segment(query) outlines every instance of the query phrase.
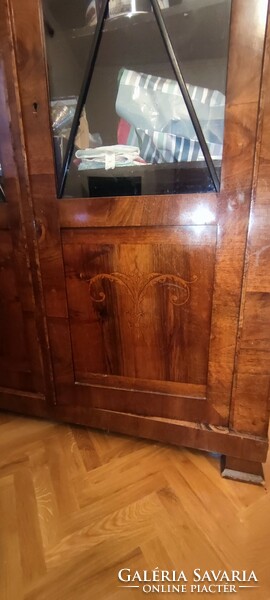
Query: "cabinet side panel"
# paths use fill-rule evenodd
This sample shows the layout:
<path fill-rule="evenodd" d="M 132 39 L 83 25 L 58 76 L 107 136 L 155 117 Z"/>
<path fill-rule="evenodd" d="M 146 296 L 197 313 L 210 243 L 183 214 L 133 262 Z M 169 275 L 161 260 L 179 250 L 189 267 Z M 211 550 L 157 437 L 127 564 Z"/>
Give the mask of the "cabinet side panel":
<path fill-rule="evenodd" d="M 227 88 L 224 148 L 221 191 L 219 198 L 218 219 L 218 231 L 213 301 L 212 326 L 210 346 L 207 398 L 224 419 L 224 424 L 228 424 L 228 405 L 231 400 L 232 386 L 243 275 L 252 183 L 255 144 L 257 128 L 261 73 L 262 72 L 267 2 L 247 2 L 243 0 L 234 0 L 232 4 L 232 13 Z M 253 28 L 248 27 L 249 22 L 253 22 Z M 247 26 L 250 30 L 247 38 Z"/>
<path fill-rule="evenodd" d="M 239 341 L 233 395 L 233 402 L 231 416 L 231 426 L 238 431 L 251 433 L 267 437 L 269 418 L 269 400 L 270 346 L 270 237 L 269 229 L 270 213 L 270 104 L 268 91 L 270 84 L 270 27 L 268 18 L 268 29 L 266 45 L 261 107 L 261 126 L 259 132 L 261 136 L 261 144 L 258 148 L 257 169 L 255 175 L 255 183 L 250 218 L 247 252 L 245 288 L 243 292 L 239 334 Z"/>
<path fill-rule="evenodd" d="M 12 239 L 9 231 L 0 231 L 0 288 L 1 292 L 0 299 L 0 386 L 24 390 L 25 389 L 32 390 L 31 371 L 31 365 L 27 346 L 26 325 L 18 292 L 14 270 L 14 263 Z M 29 311 L 28 317 L 31 321 L 33 317 Z"/>
<path fill-rule="evenodd" d="M 25 339 L 27 344 L 26 356 L 30 363 L 30 369 L 33 384 L 32 388 L 37 392 L 46 392 L 47 401 L 53 402 L 54 394 L 52 378 L 52 371 L 43 301 L 43 297 L 36 240 L 37 224 L 33 210 L 28 174 L 28 157 L 26 151 L 21 107 L 20 84 L 18 80 L 18 65 L 14 51 L 13 4 L 4 0 L 0 0 L 0 41 L 2 61 L 1 66 L 0 104 L 1 108 L 0 121 L 1 144 L 4 143 L 3 170 L 4 168 L 7 214 L 7 224 L 11 234 L 13 250 L 13 265 L 18 295 L 22 307 Z M 13 343 L 16 347 L 16 335 Z"/>
<path fill-rule="evenodd" d="M 29 257 L 26 236 L 25 218 L 22 214 L 22 201 L 20 181 L 17 159 L 22 153 L 22 146 L 21 139 L 17 125 L 19 117 L 16 88 L 16 76 L 14 65 L 8 13 L 6 3 L 0 2 L 1 19 L 0 24 L 0 129 L 1 163 L 3 174 L 3 184 L 5 195 L 5 202 L 0 203 L 0 280 L 0 303 L 1 307 L 0 316 L 0 385 L 10 389 L 42 392 L 44 388 L 43 383 L 43 372 L 36 325 L 36 312 L 29 261 Z"/>

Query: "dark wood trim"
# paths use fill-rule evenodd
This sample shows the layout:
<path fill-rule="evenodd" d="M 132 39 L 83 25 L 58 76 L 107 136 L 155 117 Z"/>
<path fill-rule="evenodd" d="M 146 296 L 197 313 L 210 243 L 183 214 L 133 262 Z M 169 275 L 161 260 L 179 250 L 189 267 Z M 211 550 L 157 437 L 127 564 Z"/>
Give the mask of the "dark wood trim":
<path fill-rule="evenodd" d="M 72 389 L 67 383 L 58 384 L 57 388 L 58 406 L 73 406 L 76 411 L 76 405 L 91 409 L 95 408 L 118 412 L 125 412 L 140 416 L 157 417 L 173 419 L 184 421 L 192 421 L 200 423 L 210 423 L 217 426 L 221 425 L 222 421 L 220 416 L 207 401 L 206 399 L 193 397 L 188 397 L 177 393 L 173 394 L 159 393 L 151 391 L 142 391 L 97 385 L 86 385 L 76 382 Z"/>
<path fill-rule="evenodd" d="M 202 400 L 206 400 L 206 386 L 202 385 L 187 383 L 180 383 L 168 381 L 150 380 L 139 379 L 114 375 L 104 375 L 96 373 L 89 373 L 86 372 L 77 374 L 76 384 L 90 385 L 106 387 L 111 387 L 117 389 L 123 389 L 137 391 L 143 391 L 160 394 L 173 395 L 173 396 L 178 395 L 190 399 L 194 398 Z"/>
<path fill-rule="evenodd" d="M 119 412 L 99 409 L 90 409 L 86 406 L 58 406 L 52 407 L 46 406 L 42 400 L 28 396 L 21 397 L 8 395 L 0 401 L 3 409 L 38 417 L 45 417 L 58 421 L 71 422 L 109 431 L 121 433 L 143 438 L 176 445 L 229 455 L 233 454 L 235 458 L 243 459 L 247 456 L 252 456 L 254 462 L 265 462 L 268 449 L 268 439 L 259 437 L 240 434 L 227 428 L 178 421 L 167 419 L 146 417 Z"/>
<path fill-rule="evenodd" d="M 46 400 L 45 395 L 41 393 L 34 393 L 26 391 L 13 389 L 13 388 L 0 387 L 0 392 L 1 398 L 13 398 L 15 402 L 17 398 L 25 398 L 31 400 L 43 401 L 44 403 Z"/>
<path fill-rule="evenodd" d="M 254 5 L 243 0 L 233 0 L 232 7 L 230 45 L 227 86 L 224 149 L 221 178 L 221 192 L 219 196 L 218 215 L 218 232 L 212 317 L 207 398 L 224 419 L 224 425 L 228 425 L 228 402 L 231 398 L 238 325 L 244 269 L 244 264 L 253 178 L 253 168 L 259 110 L 260 89 L 265 40 L 265 29 L 260 9 L 254 11 Z M 249 41 L 247 45 L 247 27 L 249 31 Z M 254 26 L 250 29 L 250 21 Z"/>
<path fill-rule="evenodd" d="M 71 199 L 63 199 L 58 202 L 59 208 L 59 219 L 61 228 L 108 227 L 134 227 L 143 226 L 147 227 L 156 226 L 194 225 L 198 219 L 197 210 L 201 211 L 199 218 L 202 225 L 213 225 L 217 223 L 218 194 L 212 193 L 208 194 L 201 194 L 166 196 L 141 196 L 138 201 L 137 197 L 88 198 L 76 199 L 76 203 Z"/>
<path fill-rule="evenodd" d="M 55 402 L 55 396 L 53 372 L 49 344 L 41 278 L 39 259 L 36 236 L 36 222 L 31 193 L 28 172 L 28 160 L 25 145 L 23 121 L 21 115 L 21 101 L 18 87 L 15 83 L 18 79 L 17 66 L 15 58 L 14 39 L 12 25 L 12 9 L 9 1 L 1 0 L 2 8 L 1 13 L 3 17 L 3 53 L 5 60 L 5 67 L 9 74 L 6 78 L 6 89 L 12 117 L 10 121 L 10 128 L 12 136 L 14 156 L 18 175 L 18 191 L 20 202 L 17 197 L 19 214 L 17 218 L 17 224 L 12 224 L 14 235 L 18 236 L 18 232 L 21 228 L 24 234 L 31 268 L 31 281 L 33 288 L 35 315 L 36 324 L 42 358 L 44 381 L 47 400 L 50 404 Z"/>
<path fill-rule="evenodd" d="M 267 436 L 269 424 L 270 392 L 270 279 L 269 262 L 270 258 L 269 233 L 270 196 L 269 191 L 270 184 L 269 153 L 270 105 L 269 95 L 270 77 L 270 4 L 268 4 L 268 18 L 261 86 L 261 93 L 253 181 L 251 208 L 246 250 L 241 306 L 239 317 L 238 340 L 236 353 L 230 417 L 230 426 L 244 432 L 248 431 L 258 435 L 263 435 Z"/>
<path fill-rule="evenodd" d="M 6 202 L 5 204 L 4 202 L 0 204 L 0 230 L 4 230 L 9 229 L 8 207 L 7 203 Z"/>
<path fill-rule="evenodd" d="M 232 457 L 230 456 L 223 456 L 221 460 L 221 474 L 223 478 L 229 479 L 242 482 L 249 483 L 257 485 L 264 485 L 265 482 L 264 477 L 263 469 L 261 463 Z"/>

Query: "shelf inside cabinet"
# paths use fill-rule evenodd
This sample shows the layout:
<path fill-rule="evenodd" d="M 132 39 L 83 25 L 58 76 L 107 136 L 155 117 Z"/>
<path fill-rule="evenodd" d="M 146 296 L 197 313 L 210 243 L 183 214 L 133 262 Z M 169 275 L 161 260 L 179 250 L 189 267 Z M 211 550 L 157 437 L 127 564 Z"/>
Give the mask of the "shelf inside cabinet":
<path fill-rule="evenodd" d="M 176 5 L 162 10 L 163 18 L 176 51 L 182 52 L 179 58 L 185 60 L 227 57 L 228 39 L 226 27 L 222 27 L 222 23 L 227 22 L 230 9 L 230 2 L 223 0 L 217 3 L 210 0 L 202 2 L 186 0 Z M 154 13 L 150 12 L 130 13 L 123 14 L 106 19 L 103 32 L 108 38 L 112 36 L 114 42 L 120 50 L 127 43 L 126 50 L 136 42 L 137 44 L 135 56 L 137 60 L 140 55 L 140 48 L 139 39 L 146 35 L 149 40 L 149 48 L 150 56 L 143 56 L 144 63 L 154 56 L 156 59 L 155 34 L 159 34 Z M 71 30 L 69 34 L 72 40 L 89 42 L 94 35 L 95 25 Z"/>
<path fill-rule="evenodd" d="M 65 197 L 70 197 L 74 195 L 73 184 L 77 192 L 79 185 L 81 189 L 81 197 L 108 197 L 125 195 L 129 196 L 136 195 L 146 195 L 153 194 L 153 189 L 156 195 L 209 192 L 215 191 L 212 181 L 204 162 L 197 161 L 195 162 L 170 163 L 143 165 L 132 167 L 119 167 L 112 170 L 98 169 L 92 169 L 80 171 L 73 165 L 71 167 L 67 185 L 65 191 Z M 221 161 L 214 161 L 218 173 L 220 174 L 221 166 Z"/>

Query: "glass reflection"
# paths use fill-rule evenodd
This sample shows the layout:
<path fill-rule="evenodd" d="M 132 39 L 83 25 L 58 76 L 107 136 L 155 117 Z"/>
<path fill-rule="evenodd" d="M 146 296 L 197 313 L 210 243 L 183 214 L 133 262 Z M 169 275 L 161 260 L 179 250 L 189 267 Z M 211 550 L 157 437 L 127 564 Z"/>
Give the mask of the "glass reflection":
<path fill-rule="evenodd" d="M 164 4 L 168 5 L 169 0 L 158 0 L 167 30 L 173 45 L 177 60 L 180 65 L 191 98 L 205 137 L 212 159 L 222 160 L 223 146 L 226 83 L 229 42 L 229 31 L 231 8 L 231 0 L 180 0 L 168 10 L 164 10 Z M 172 18 L 173 14 L 178 15 L 177 19 Z M 180 28 L 181 34 L 181 42 L 178 34 Z"/>
<path fill-rule="evenodd" d="M 42 0 L 45 38 L 46 45 L 50 99 L 51 118 L 55 153 L 56 169 L 58 176 L 61 170 L 63 159 L 73 120 L 76 106 L 87 61 L 87 52 L 81 50 L 79 41 L 74 37 L 73 32 L 82 29 L 85 25 L 86 1 L 79 0 L 74 3 L 72 0 Z"/>
<path fill-rule="evenodd" d="M 110 0 L 92 80 L 79 124 L 64 193 L 68 197 L 156 194 L 211 191 L 215 189 L 207 168 L 201 148 L 166 51 L 149 0 Z M 230 6 L 230 0 L 158 0 L 176 56 L 179 62 L 210 153 L 218 172 L 220 172 L 223 147 L 223 137 Z M 57 172 L 60 172 L 81 86 L 83 82 L 85 67 L 100 8 L 99 0 L 76 3 L 76 12 L 72 1 L 43 0 L 51 99 L 51 112 Z"/>

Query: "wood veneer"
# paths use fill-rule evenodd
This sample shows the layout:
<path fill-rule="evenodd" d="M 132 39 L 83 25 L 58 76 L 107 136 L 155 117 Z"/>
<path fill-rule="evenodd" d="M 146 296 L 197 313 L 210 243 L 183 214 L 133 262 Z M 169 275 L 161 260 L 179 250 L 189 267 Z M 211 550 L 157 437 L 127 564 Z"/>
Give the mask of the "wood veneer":
<path fill-rule="evenodd" d="M 266 219 L 269 215 L 269 141 L 270 105 L 266 92 L 270 77 L 269 56 L 269 30 L 266 36 L 267 1 L 233 0 L 232 7 L 224 147 L 220 193 L 181 195 L 57 200 L 42 25 L 38 4 L 32 0 L 1 0 L 4 17 L 2 51 L 6 71 L 10 67 L 14 77 L 3 86 L 10 100 L 10 112 L 1 117 L 9 145 L 8 122 L 12 122 L 11 134 L 17 145 L 15 154 L 16 176 L 19 183 L 17 202 L 24 225 L 26 246 L 33 279 L 27 278 L 32 305 L 36 303 L 35 324 L 27 335 L 34 340 L 30 353 L 29 378 L 37 371 L 38 346 L 41 352 L 42 384 L 33 388 L 26 379 L 17 385 L 23 393 L 17 394 L 5 378 L 0 401 L 1 407 L 161 440 L 219 451 L 233 458 L 262 462 L 266 459 L 267 446 L 269 367 L 269 303 L 270 283 L 267 268 L 268 245 Z M 1 235 L 6 239 L 12 235 L 14 245 L 20 238 L 20 220 L 9 220 L 13 205 L 9 198 L 8 204 L 0 206 Z M 16 332 L 11 329 L 10 344 L 15 346 Z M 26 281 L 26 272 L 20 269 L 20 281 Z M 253 21 L 247 37 L 246 26 Z"/>

